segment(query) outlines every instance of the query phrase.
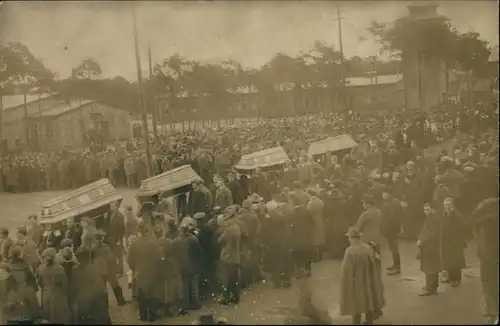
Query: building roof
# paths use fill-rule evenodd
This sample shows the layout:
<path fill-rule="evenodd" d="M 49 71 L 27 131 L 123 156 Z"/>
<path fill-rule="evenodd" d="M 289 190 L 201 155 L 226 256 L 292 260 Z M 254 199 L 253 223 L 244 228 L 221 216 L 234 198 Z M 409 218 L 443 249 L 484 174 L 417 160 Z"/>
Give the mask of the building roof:
<path fill-rule="evenodd" d="M 499 46 L 496 46 L 492 48 L 491 51 L 488 61 L 491 62 L 498 62 L 499 60 Z"/>
<path fill-rule="evenodd" d="M 40 116 L 44 117 L 57 116 L 78 108 L 93 102 L 95 101 L 90 100 L 84 100 L 76 99 L 78 100 L 62 101 L 58 105 L 53 107 L 42 112 Z"/>
<path fill-rule="evenodd" d="M 371 85 L 373 80 L 373 84 L 382 85 L 396 84 L 402 80 L 403 76 L 399 74 L 393 75 L 381 75 L 374 77 L 350 77 L 346 78 L 346 87 L 352 87 L 367 86 Z"/>
<path fill-rule="evenodd" d="M 24 95 L 22 94 L 15 94 L 13 95 L 3 95 L 2 98 L 2 110 L 6 110 L 23 105 L 24 103 Z M 26 103 L 30 103 L 34 102 L 51 97 L 52 96 L 57 94 L 55 93 L 51 94 L 27 94 L 26 97 Z"/>

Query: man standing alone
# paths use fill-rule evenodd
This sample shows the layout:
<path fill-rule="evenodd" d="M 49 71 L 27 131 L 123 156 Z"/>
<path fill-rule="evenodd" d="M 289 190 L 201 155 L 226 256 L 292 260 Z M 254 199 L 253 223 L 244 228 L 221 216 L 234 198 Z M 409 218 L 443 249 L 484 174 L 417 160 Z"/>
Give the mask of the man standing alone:
<path fill-rule="evenodd" d="M 342 264 L 341 271 L 340 304 L 340 311 L 341 315 L 348 315 L 352 316 L 354 325 L 361 325 L 361 314 L 365 314 L 365 325 L 372 325 L 377 316 L 379 316 L 385 303 L 383 291 L 383 286 L 377 265 L 376 258 L 376 254 L 370 246 L 362 241 L 360 232 L 356 227 L 351 227 L 346 234 L 351 245 L 346 250 Z"/>

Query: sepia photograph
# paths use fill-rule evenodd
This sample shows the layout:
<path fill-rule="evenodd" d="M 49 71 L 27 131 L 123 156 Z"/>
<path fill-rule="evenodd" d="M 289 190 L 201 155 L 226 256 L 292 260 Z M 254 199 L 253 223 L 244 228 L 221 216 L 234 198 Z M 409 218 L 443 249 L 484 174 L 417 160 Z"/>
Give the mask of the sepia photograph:
<path fill-rule="evenodd" d="M 0 1 L 0 325 L 498 325 L 499 302 L 499 2 L 494 0 L 400 1 L 373 0 L 111 1 Z"/>

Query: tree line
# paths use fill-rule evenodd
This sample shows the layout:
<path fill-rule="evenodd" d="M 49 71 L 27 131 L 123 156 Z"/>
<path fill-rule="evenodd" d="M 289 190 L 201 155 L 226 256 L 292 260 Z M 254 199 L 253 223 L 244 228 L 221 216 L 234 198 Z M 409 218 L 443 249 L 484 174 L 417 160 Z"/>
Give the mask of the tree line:
<path fill-rule="evenodd" d="M 400 19 L 391 25 L 373 21 L 367 29 L 381 43 L 381 52 L 390 53 L 394 59 L 381 61 L 375 56 L 364 58 L 355 56 L 345 59 L 341 66 L 341 54 L 331 45 L 316 41 L 310 51 L 294 56 L 278 53 L 259 69 L 249 69 L 233 59 L 217 63 L 204 63 L 175 54 L 153 65 L 152 74 L 144 83 L 146 103 L 149 109 L 156 106 L 159 98 L 166 102 L 170 111 L 209 110 L 211 116 L 222 115 L 243 92 L 257 92 L 264 108 L 275 103 L 276 97 L 284 90 L 283 85 L 296 96 L 300 97 L 303 92 L 324 89 L 328 92 L 337 92 L 342 84 L 342 76 L 367 76 L 374 72 L 379 75 L 401 73 L 401 60 L 405 60 L 405 53 L 409 50 L 421 51 L 445 61 L 448 69 L 462 69 L 478 76 L 487 74 L 487 63 L 490 52 L 488 43 L 475 32 L 460 33 L 445 19 L 421 23 L 410 22 L 406 19 Z M 95 59 L 86 59 L 73 69 L 70 77 L 62 79 L 42 63 L 24 44 L 11 43 L 0 47 L 0 88 L 3 93 L 11 93 L 20 89 L 24 92 L 59 92 L 61 96 L 91 99 L 104 104 L 124 109 L 134 113 L 139 112 L 139 89 L 135 81 L 129 81 L 122 77 L 103 78 L 100 64 Z M 185 99 L 200 99 L 204 102 L 190 101 Z"/>

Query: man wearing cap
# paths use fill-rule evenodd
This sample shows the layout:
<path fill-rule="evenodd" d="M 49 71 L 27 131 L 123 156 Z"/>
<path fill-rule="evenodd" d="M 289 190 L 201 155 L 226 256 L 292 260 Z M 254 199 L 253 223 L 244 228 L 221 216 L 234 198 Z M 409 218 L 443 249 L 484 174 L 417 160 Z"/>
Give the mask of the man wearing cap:
<path fill-rule="evenodd" d="M 358 220 L 354 226 L 362 233 L 361 240 L 367 243 L 373 242 L 376 246 L 377 253 L 380 253 L 380 246 L 382 237 L 381 232 L 382 215 L 379 209 L 375 205 L 375 201 L 373 197 L 367 194 L 362 200 L 364 211 L 360 216 Z"/>
<path fill-rule="evenodd" d="M 231 191 L 230 191 L 224 183 L 224 181 L 219 177 L 215 177 L 214 180 L 215 185 L 216 189 L 215 196 L 215 206 L 219 206 L 223 209 L 234 204 L 233 199 Z"/>
<path fill-rule="evenodd" d="M 159 293 L 164 291 L 158 288 L 158 280 L 162 279 L 160 264 L 163 256 L 158 242 L 151 236 L 150 227 L 147 223 L 141 222 L 138 227 L 140 235 L 135 242 L 131 244 L 128 254 L 128 265 L 136 277 L 137 296 L 139 309 L 139 318 L 143 321 L 153 321 L 157 319 L 156 310 L 158 301 Z"/>
<path fill-rule="evenodd" d="M 376 254 L 370 246 L 361 240 L 362 235 L 359 229 L 352 227 L 346 232 L 350 245 L 346 250 L 343 260 L 341 269 L 340 304 L 340 315 L 352 315 L 353 325 L 360 325 L 363 313 L 366 320 L 364 324 L 369 325 L 373 325 L 374 320 L 381 315 L 381 311 L 385 304 L 382 281 L 377 264 Z"/>

